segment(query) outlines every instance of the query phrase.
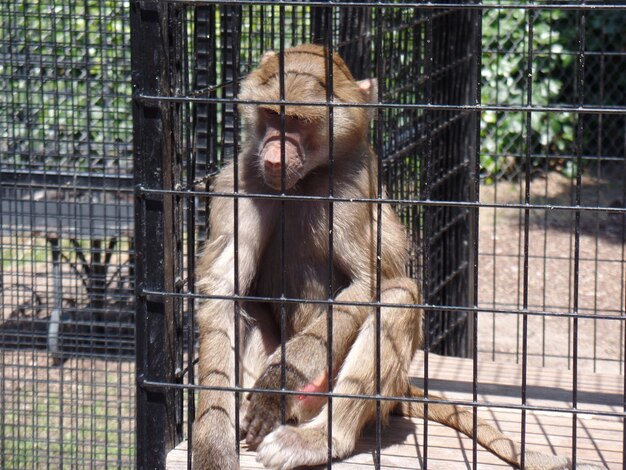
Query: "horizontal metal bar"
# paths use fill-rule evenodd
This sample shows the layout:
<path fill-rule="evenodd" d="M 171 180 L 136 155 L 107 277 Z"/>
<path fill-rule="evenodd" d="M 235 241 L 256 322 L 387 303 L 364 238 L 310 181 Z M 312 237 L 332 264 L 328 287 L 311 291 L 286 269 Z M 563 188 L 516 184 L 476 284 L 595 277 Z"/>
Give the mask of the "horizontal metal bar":
<path fill-rule="evenodd" d="M 264 297 L 241 295 L 211 295 L 186 292 L 167 292 L 151 290 L 138 286 L 138 295 L 149 297 L 166 297 L 191 299 L 222 300 L 244 302 L 255 302 L 297 304 L 311 304 L 341 306 L 347 306 L 405 308 L 418 308 L 424 310 L 441 310 L 453 313 L 475 312 L 480 313 L 494 313 L 512 315 L 526 314 L 530 316 L 589 319 L 616 320 L 626 320 L 626 313 L 618 315 L 605 315 L 576 313 L 572 311 L 554 312 L 525 309 L 500 309 L 484 307 L 470 307 L 424 304 L 408 304 L 373 302 L 349 302 L 332 299 L 309 299 L 278 297 Z"/>
<path fill-rule="evenodd" d="M 253 393 L 262 393 L 284 395 L 299 395 L 366 400 L 395 401 L 437 404 L 448 404 L 460 406 L 483 408 L 508 409 L 566 413 L 574 415 L 587 415 L 626 418 L 626 411 L 611 411 L 529 405 L 506 403 L 496 403 L 482 400 L 478 401 L 448 400 L 439 398 L 435 399 L 401 396 L 388 396 L 376 394 L 345 394 L 332 392 L 306 392 L 298 390 L 283 390 L 247 387 L 204 386 L 192 384 L 181 384 L 153 381 L 138 377 L 138 386 L 149 389 L 169 388 L 187 390 L 210 390 L 228 392 Z"/>
<path fill-rule="evenodd" d="M 279 0 L 271 3 L 282 6 L 312 7 L 343 8 L 355 7 L 371 9 L 388 8 L 396 9 L 401 8 L 406 8 L 426 10 L 440 9 L 449 10 L 497 10 L 504 9 L 509 10 L 513 9 L 532 10 L 593 10 L 626 10 L 626 5 L 620 4 L 587 3 L 583 4 L 567 3 L 562 4 L 552 3 L 541 4 L 537 3 L 528 4 L 522 3 L 501 4 L 497 3 L 490 4 L 486 3 L 427 3 L 405 2 L 384 2 L 334 1 L 311 1 L 303 2 L 299 0 Z M 188 6 L 219 5 L 267 5 L 267 0 L 181 0 L 166 0 L 166 3 L 181 4 Z"/>
<path fill-rule="evenodd" d="M 626 208 L 587 206 L 510 203 L 495 203 L 460 201 L 438 201 L 414 199 L 372 198 L 344 198 L 332 196 L 311 196 L 280 194 L 240 193 L 236 192 L 228 193 L 188 190 L 161 190 L 145 188 L 139 185 L 135 190 L 140 194 L 146 195 L 155 194 L 170 194 L 191 197 L 210 197 L 240 198 L 296 201 L 329 202 L 373 203 L 410 205 L 435 207 L 493 208 L 507 209 L 563 211 L 598 212 L 617 214 L 626 214 Z"/>
<path fill-rule="evenodd" d="M 527 113 L 531 112 L 565 112 L 577 114 L 597 114 L 620 115 L 626 114 L 626 106 L 612 106 L 608 107 L 596 106 L 572 106 L 566 105 L 560 106 L 512 105 L 508 106 L 496 105 L 448 105 L 423 103 L 425 104 L 406 104 L 382 102 L 378 103 L 346 102 L 318 101 L 267 100 L 245 100 L 237 98 L 223 98 L 188 96 L 167 96 L 143 94 L 136 94 L 133 99 L 140 102 L 202 103 L 207 104 L 215 103 L 222 104 L 245 104 L 311 106 L 335 107 L 399 109 L 409 109 L 439 111 L 471 111 L 480 112 L 487 111 Z"/>

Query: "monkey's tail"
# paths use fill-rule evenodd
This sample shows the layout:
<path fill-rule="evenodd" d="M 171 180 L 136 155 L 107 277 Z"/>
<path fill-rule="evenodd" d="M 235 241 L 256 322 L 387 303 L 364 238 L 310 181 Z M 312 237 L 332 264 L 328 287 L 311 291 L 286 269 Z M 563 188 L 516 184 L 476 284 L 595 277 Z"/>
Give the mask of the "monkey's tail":
<path fill-rule="evenodd" d="M 517 468 L 521 467 L 521 455 L 518 444 L 506 436 L 484 420 L 477 418 L 476 439 L 479 444 L 504 461 Z M 473 413 L 469 409 L 452 404 L 430 403 L 428 407 L 428 419 L 452 428 L 471 438 L 474 438 Z M 526 450 L 524 465 L 526 470 L 542 470 L 573 469 L 571 459 L 554 455 L 550 455 Z M 398 407 L 399 414 L 409 417 L 424 418 L 424 403 L 418 402 L 401 402 Z M 576 470 L 604 469 L 605 467 L 594 464 L 581 462 L 576 465 Z M 423 390 L 411 385 L 409 392 L 409 397 L 421 398 L 425 396 Z M 441 399 L 439 396 L 429 393 L 429 398 Z"/>

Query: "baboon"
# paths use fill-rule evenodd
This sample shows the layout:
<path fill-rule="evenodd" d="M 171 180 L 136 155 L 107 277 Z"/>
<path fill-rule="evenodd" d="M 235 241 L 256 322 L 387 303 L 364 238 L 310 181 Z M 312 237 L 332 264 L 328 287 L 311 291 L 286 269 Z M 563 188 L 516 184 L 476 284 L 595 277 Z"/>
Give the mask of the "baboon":
<path fill-rule="evenodd" d="M 284 395 L 286 424 L 281 424 L 281 394 L 256 392 L 241 398 L 241 433 L 266 467 L 284 469 L 325 463 L 328 459 L 327 398 L 307 393 L 332 391 L 340 395 L 376 393 L 376 334 L 380 328 L 380 392 L 382 396 L 423 397 L 423 391 L 409 384 L 408 366 L 422 339 L 423 312 L 417 306 L 421 296 L 416 281 L 405 276 L 409 244 L 402 224 L 389 204 L 369 201 L 378 197 L 377 157 L 368 143 L 369 111 L 359 104 L 377 102 L 376 80 L 356 81 L 339 55 L 332 55 L 332 96 L 335 103 L 354 103 L 350 106 L 333 107 L 331 130 L 329 126 L 329 107 L 319 104 L 327 100 L 329 56 L 325 48 L 315 45 L 303 45 L 283 51 L 284 96 L 289 103 L 281 105 L 280 55 L 274 52 L 265 53 L 258 67 L 241 84 L 239 112 L 243 119 L 244 144 L 238 158 L 238 172 L 232 162 L 225 166 L 212 185 L 216 193 L 233 193 L 235 186 L 239 195 L 297 195 L 289 200 L 267 197 L 213 197 L 210 210 L 210 235 L 197 269 L 199 291 L 215 297 L 203 302 L 198 312 L 199 338 L 199 383 L 204 386 L 234 388 L 237 356 L 241 386 L 280 391 L 283 378 L 286 389 L 297 393 Z M 199 469 L 234 469 L 239 467 L 235 437 L 235 393 L 212 389 L 200 391 L 193 440 L 194 468 Z M 344 458 L 353 452 L 360 431 L 375 415 L 376 401 L 334 397 L 332 401 L 332 458 Z M 477 430 L 477 441 L 511 465 L 521 465 L 517 444 L 479 418 Z M 431 403 L 428 418 L 473 436 L 473 413 L 453 405 Z M 526 452 L 526 469 L 568 468 L 572 464 L 566 458 Z M 383 418 L 395 411 L 411 417 L 424 417 L 423 403 L 381 401 L 380 411 Z M 235 352 L 235 292 L 249 298 L 240 302 L 240 349 Z M 284 360 L 279 342 L 282 314 L 286 339 Z M 371 304 L 377 299 L 381 302 L 379 321 Z M 270 302 L 283 296 L 287 299 L 301 299 L 309 302 Z M 332 317 L 332 345 L 327 330 L 329 313 Z M 332 374 L 329 378 L 328 347 L 332 352 Z M 330 310 L 324 302 L 331 298 L 338 303 Z M 328 195 L 340 199 L 332 203 L 332 220 Z M 329 165 L 331 132 L 333 164 Z M 285 374 L 281 377 L 281 361 L 285 361 Z M 329 238 L 332 229 L 332 260 Z"/>

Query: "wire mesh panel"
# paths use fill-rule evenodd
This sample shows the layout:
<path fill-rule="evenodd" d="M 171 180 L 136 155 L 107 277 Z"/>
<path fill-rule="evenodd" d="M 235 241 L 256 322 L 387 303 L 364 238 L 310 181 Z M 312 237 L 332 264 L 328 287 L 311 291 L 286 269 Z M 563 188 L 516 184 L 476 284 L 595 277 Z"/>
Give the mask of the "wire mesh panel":
<path fill-rule="evenodd" d="M 129 37 L 127 7 L 123 2 L 9 2 L 0 5 L 1 44 L 0 87 L 0 187 L 1 210 L 0 349 L 0 468 L 131 467 L 134 460 L 134 274 L 130 103 L 130 55 L 123 48 Z"/>
<path fill-rule="evenodd" d="M 530 451 L 539 449 L 556 469 L 587 460 L 598 468 L 623 468 L 625 271 L 625 105 L 616 85 L 625 58 L 616 25 L 625 23 L 626 9 L 621 5 L 539 4 L 436 4 L 351 2 L 347 5 L 292 2 L 171 2 L 132 2 L 136 201 L 138 303 L 137 307 L 138 461 L 139 467 L 190 467 L 199 435 L 218 441 L 220 450 L 232 451 L 243 468 L 261 468 L 279 457 L 239 442 L 254 396 L 278 396 L 274 410 L 286 423 L 290 397 L 317 393 L 329 402 L 312 423 L 326 422 L 323 465 L 343 467 L 335 452 L 341 431 L 332 405 L 352 397 L 355 410 L 364 402 L 377 402 L 361 444 L 347 452 L 345 466 L 450 468 L 450 462 L 473 468 L 497 468 L 502 462 L 481 449 L 506 438 L 478 436 L 487 425 L 505 433 L 515 454 L 506 461 L 522 468 L 537 468 Z M 224 168 L 238 176 L 249 170 L 253 129 L 246 128 L 245 109 L 275 105 L 280 125 L 281 167 L 287 162 L 287 107 L 306 104 L 290 102 L 284 83 L 278 100 L 240 98 L 244 79 L 271 49 L 279 53 L 303 43 L 315 43 L 340 54 L 356 79 L 378 78 L 375 100 L 358 104 L 370 113 L 369 135 L 378 171 L 371 181 L 372 197 L 343 198 L 335 192 L 338 137 L 331 133 L 328 153 L 319 174 L 328 175 L 328 190 L 312 195 L 286 186 L 287 170 L 281 176 L 282 186 L 251 191 L 244 176 L 224 185 Z M 326 328 L 318 341 L 330 343 L 342 330 L 333 328 L 335 312 L 355 305 L 371 308 L 375 332 L 362 359 L 362 369 L 373 354 L 377 367 L 361 390 L 348 393 L 330 347 L 323 351 L 328 377 L 298 389 L 289 382 L 288 345 L 297 329 L 289 315 L 298 307 L 322 310 Z M 407 420 L 391 418 L 388 432 L 382 432 L 384 400 L 381 350 L 385 344 L 383 309 L 395 307 L 398 314 L 416 306 L 424 312 L 424 339 L 411 364 L 398 362 L 425 394 L 393 398 L 427 407 Z M 351 204 L 354 209 L 371 202 L 376 217 L 364 217 L 362 230 L 373 220 L 381 241 L 371 246 L 376 259 L 373 278 L 381 281 L 367 301 L 342 301 L 350 277 L 336 268 L 342 225 L 340 204 Z M 324 296 L 312 298 L 288 288 L 301 273 L 288 269 L 308 247 L 297 223 L 296 201 L 302 214 L 309 203 L 329 207 L 328 253 L 302 266 L 302 270 L 327 268 Z M 383 207 L 390 205 L 400 218 L 411 243 L 406 275 L 422 292 L 419 302 L 384 303 L 383 238 L 394 229 L 382 222 Z M 246 381 L 246 364 L 239 361 L 256 308 L 270 314 L 280 334 L 272 349 L 282 359 L 275 364 L 281 379 L 272 386 Z M 248 206 L 269 201 L 282 209 L 267 235 L 245 216 Z M 333 96 L 331 60 L 324 75 L 316 76 L 328 94 L 315 104 L 326 109 L 329 129 L 345 103 Z M 256 259 L 249 239 L 272 237 L 278 275 L 268 288 L 262 271 L 275 260 L 270 248 Z M 209 321 L 225 340 L 202 353 L 203 341 L 216 332 L 199 326 Z M 217 358 L 232 364 L 232 371 L 212 370 Z M 469 435 L 447 434 L 432 419 Z M 208 230 L 208 220 L 217 214 L 218 235 Z M 285 60 L 277 59 L 277 77 L 284 76 Z M 209 394 L 230 400 L 206 405 Z M 231 424 L 221 427 L 219 411 L 225 412 Z M 219 266 L 222 284 L 210 284 Z M 219 208 L 223 200 L 232 205 L 230 213 Z M 350 261 L 356 265 L 362 252 L 355 250 Z M 466 411 L 449 411 L 459 403 Z M 194 429 L 193 421 L 210 423 Z M 255 171 L 267 171 L 260 160 Z M 384 187 L 390 199 L 380 199 Z"/>
<path fill-rule="evenodd" d="M 480 209 L 479 304 L 484 310 L 478 330 L 478 358 L 521 365 L 520 385 L 526 390 L 520 401 L 523 406 L 533 402 L 541 392 L 528 386 L 535 366 L 567 371 L 568 404 L 575 410 L 564 434 L 569 439 L 567 449 L 573 459 L 583 459 L 589 446 L 598 445 L 581 418 L 597 399 L 584 398 L 587 378 L 598 383 L 615 381 L 611 392 L 623 399 L 624 308 L 626 295 L 624 250 L 625 244 L 626 136 L 624 93 L 612 91 L 622 80 L 626 57 L 622 35 L 613 33 L 626 21 L 625 7 L 614 5 L 598 12 L 589 8 L 492 9 L 484 11 L 483 26 L 481 152 L 481 203 L 494 206 Z M 602 425 L 613 431 L 615 458 L 606 452 L 591 453 L 597 461 L 608 468 L 622 468 L 625 448 L 617 436 L 623 432 L 623 406 L 603 396 L 601 410 L 616 414 Z M 530 418 L 526 409 L 521 414 L 522 431 Z M 530 443 L 530 435 L 522 435 L 522 445 Z"/>
<path fill-rule="evenodd" d="M 588 11 L 496 9 L 486 12 L 483 23 L 484 32 L 498 31 L 483 42 L 483 103 L 494 108 L 483 113 L 481 148 L 483 184 L 480 196 L 485 203 L 509 204 L 521 203 L 530 204 L 529 212 L 498 207 L 481 211 L 481 304 L 488 308 L 509 310 L 532 309 L 543 314 L 524 318 L 519 315 L 486 315 L 480 334 L 480 352 L 491 359 L 520 361 L 523 355 L 529 363 L 559 367 L 579 367 L 586 371 L 623 373 L 624 323 L 624 236 L 623 216 L 625 181 L 626 130 L 625 99 L 621 85 L 626 58 L 622 36 L 614 33 L 626 18 L 624 11 Z M 498 341 L 502 329 L 516 332 L 516 341 Z M 583 114 L 570 111 L 580 105 L 591 109 Z M 542 109 L 529 113 L 520 108 L 531 105 Z M 576 312 L 577 318 L 554 313 Z M 593 208 L 575 212 L 574 205 Z M 564 205 L 568 210 L 549 210 Z"/>

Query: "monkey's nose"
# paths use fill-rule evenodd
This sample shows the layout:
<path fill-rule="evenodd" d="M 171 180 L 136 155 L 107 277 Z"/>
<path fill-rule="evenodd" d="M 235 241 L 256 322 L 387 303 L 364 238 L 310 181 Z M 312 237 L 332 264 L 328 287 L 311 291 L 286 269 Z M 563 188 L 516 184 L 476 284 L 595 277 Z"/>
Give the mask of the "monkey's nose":
<path fill-rule="evenodd" d="M 264 162 L 265 168 L 274 171 L 279 170 L 281 167 L 281 161 L 279 160 L 269 160 L 267 158 Z"/>

